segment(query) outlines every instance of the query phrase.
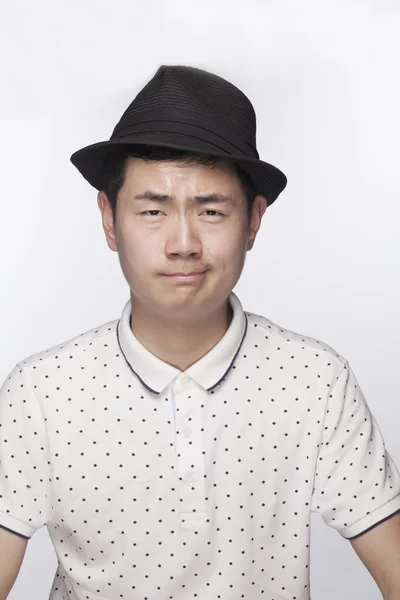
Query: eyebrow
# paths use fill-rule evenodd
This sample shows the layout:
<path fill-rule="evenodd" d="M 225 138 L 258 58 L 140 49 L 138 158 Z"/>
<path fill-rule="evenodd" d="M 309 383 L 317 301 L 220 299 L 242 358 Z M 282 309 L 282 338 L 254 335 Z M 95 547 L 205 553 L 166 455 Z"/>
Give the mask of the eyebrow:
<path fill-rule="evenodd" d="M 191 196 L 187 198 L 187 202 L 191 204 L 198 203 L 196 204 L 216 203 L 234 205 L 235 201 L 230 197 L 222 194 L 214 193 L 213 194 L 203 195 Z M 149 200 L 157 202 L 166 202 L 170 201 L 174 198 L 169 195 L 161 194 L 148 190 L 140 194 L 135 195 L 133 199 L 140 200 Z"/>

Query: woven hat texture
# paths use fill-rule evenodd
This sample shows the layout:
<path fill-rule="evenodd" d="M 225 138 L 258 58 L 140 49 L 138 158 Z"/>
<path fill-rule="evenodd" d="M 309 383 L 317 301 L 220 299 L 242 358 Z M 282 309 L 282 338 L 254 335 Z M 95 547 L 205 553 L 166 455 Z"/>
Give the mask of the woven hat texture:
<path fill-rule="evenodd" d="M 146 145 L 190 151 L 223 158 L 228 158 L 240 165 L 253 181 L 257 193 L 265 195 L 270 206 L 287 185 L 287 178 L 278 168 L 267 162 L 260 160 L 256 145 L 256 115 L 251 102 L 241 90 L 220 76 L 195 67 L 161 65 L 151 79 L 139 92 L 124 112 L 115 127 L 109 140 L 89 145 L 72 154 L 71 161 L 90 184 L 99 190 L 104 188 L 106 173 L 104 167 L 105 162 L 114 149 L 136 145 Z"/>

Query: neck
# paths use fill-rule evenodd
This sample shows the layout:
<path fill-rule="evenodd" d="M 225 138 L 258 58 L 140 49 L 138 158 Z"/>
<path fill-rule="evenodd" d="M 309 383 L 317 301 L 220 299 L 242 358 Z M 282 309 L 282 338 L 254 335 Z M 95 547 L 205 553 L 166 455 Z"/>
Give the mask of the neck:
<path fill-rule="evenodd" d="M 132 308 L 130 326 L 134 335 L 145 348 L 160 359 L 183 372 L 208 353 L 220 340 L 224 336 L 230 325 L 233 317 L 233 311 L 227 300 L 223 306 L 219 307 L 213 314 L 204 315 L 203 318 L 199 317 L 195 321 L 185 322 L 162 318 L 146 311 L 132 301 Z"/>

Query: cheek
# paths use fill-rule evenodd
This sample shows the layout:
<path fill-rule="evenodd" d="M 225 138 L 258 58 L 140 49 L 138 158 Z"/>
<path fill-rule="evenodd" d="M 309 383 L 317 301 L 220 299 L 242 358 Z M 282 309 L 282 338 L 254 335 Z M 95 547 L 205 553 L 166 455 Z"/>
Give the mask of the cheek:
<path fill-rule="evenodd" d="M 139 272 L 142 270 L 151 268 L 152 263 L 156 262 L 156 250 L 145 240 L 142 241 L 139 236 L 133 237 L 129 237 L 124 239 L 119 253 L 125 263 L 132 271 Z"/>
<path fill-rule="evenodd" d="M 219 267 L 226 271 L 233 271 L 240 270 L 243 266 L 247 247 L 245 238 L 241 232 L 232 233 L 228 236 L 221 236 L 218 240 L 214 240 L 213 244 L 208 246 L 205 252 L 206 258 L 209 259 L 211 265 L 214 264 L 217 268 Z"/>
<path fill-rule="evenodd" d="M 142 243 L 141 237 L 141 233 L 131 216 L 127 212 L 124 214 L 120 214 L 117 226 L 117 230 L 118 236 L 117 241 L 120 252 L 124 254 L 130 254 L 135 253 Z"/>
<path fill-rule="evenodd" d="M 214 245 L 217 251 L 222 255 L 227 254 L 233 256 L 231 257 L 241 254 L 243 247 L 245 243 L 245 235 L 242 228 L 235 227 L 225 234 L 220 236 L 214 240 Z"/>
<path fill-rule="evenodd" d="M 116 240 L 120 261 L 126 264 L 130 263 L 135 264 L 138 256 L 141 243 L 140 236 L 138 236 L 128 218 L 120 214 L 120 219 L 116 229 Z"/>

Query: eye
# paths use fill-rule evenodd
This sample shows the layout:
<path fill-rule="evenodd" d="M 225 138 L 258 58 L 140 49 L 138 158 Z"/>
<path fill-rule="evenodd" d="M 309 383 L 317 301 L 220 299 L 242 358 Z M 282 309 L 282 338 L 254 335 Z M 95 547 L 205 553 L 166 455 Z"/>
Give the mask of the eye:
<path fill-rule="evenodd" d="M 145 211 L 139 214 L 147 214 L 151 212 L 153 213 L 155 212 L 159 212 L 161 211 L 153 210 L 147 210 L 149 211 Z"/>
<path fill-rule="evenodd" d="M 203 212 L 216 213 L 219 215 L 224 216 L 223 213 L 220 212 L 215 210 L 209 209 Z M 140 213 L 143 214 L 153 213 L 157 213 L 162 212 L 159 210 L 150 210 Z M 150 215 L 153 216 L 159 216 L 157 215 Z"/>
<path fill-rule="evenodd" d="M 217 213 L 219 215 L 224 216 L 223 213 L 220 212 L 215 210 L 209 209 L 203 212 L 208 212 Z"/>

